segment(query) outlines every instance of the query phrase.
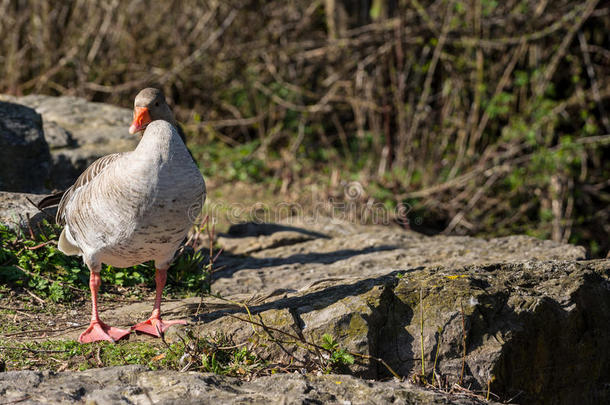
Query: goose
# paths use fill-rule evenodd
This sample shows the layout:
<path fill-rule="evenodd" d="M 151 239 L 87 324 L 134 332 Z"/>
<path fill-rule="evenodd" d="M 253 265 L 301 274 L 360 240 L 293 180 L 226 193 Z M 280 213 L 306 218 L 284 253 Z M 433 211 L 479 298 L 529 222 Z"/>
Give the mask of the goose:
<path fill-rule="evenodd" d="M 172 325 L 187 323 L 183 320 L 161 320 L 161 301 L 169 267 L 176 252 L 202 208 L 206 195 L 205 182 L 179 134 L 177 124 L 161 90 L 146 87 L 136 96 L 134 104 L 134 120 L 128 131 L 132 134 L 144 133 L 134 151 L 107 155 L 97 160 L 82 173 L 71 187 L 64 192 L 58 205 L 57 222 L 64 226 L 58 242 L 58 249 L 68 255 L 80 255 L 89 269 L 92 307 L 89 327 L 79 336 L 78 342 L 85 343 L 103 340 L 115 342 L 135 331 L 159 337 Z M 127 330 L 110 326 L 101 321 L 98 312 L 97 294 L 101 284 L 100 273 L 102 263 L 121 268 L 133 266 L 154 259 L 155 269 L 156 294 L 151 317 Z"/>

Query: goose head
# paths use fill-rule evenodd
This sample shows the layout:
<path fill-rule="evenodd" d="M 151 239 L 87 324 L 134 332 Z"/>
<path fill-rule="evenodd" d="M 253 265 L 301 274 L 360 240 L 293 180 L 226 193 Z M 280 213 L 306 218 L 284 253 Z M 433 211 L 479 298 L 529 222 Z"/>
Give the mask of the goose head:
<path fill-rule="evenodd" d="M 157 120 L 164 120 L 175 126 L 177 125 L 173 114 L 166 101 L 162 91 L 155 88 L 145 88 L 138 93 L 134 102 L 134 119 L 129 129 L 129 133 L 133 134 L 144 131 L 150 122 Z"/>

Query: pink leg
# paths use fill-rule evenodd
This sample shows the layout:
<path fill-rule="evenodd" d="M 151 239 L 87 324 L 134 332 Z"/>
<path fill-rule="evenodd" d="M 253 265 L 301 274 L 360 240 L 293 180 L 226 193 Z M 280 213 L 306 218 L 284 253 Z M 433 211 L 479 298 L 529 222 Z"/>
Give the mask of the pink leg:
<path fill-rule="evenodd" d="M 138 332 L 145 333 L 159 338 L 169 327 L 175 324 L 186 324 L 186 320 L 179 320 L 163 321 L 160 316 L 161 312 L 160 308 L 163 289 L 166 283 L 167 275 L 167 267 L 161 269 L 157 268 L 155 280 L 156 282 L 156 296 L 153 310 L 151 316 L 148 320 L 137 324 L 131 327 L 132 330 L 136 330 Z"/>
<path fill-rule="evenodd" d="M 104 340 L 114 342 L 119 340 L 130 334 L 130 331 L 112 327 L 105 324 L 99 319 L 97 301 L 97 296 L 99 288 L 101 284 L 101 279 L 99 273 L 91 270 L 90 275 L 90 287 L 92 298 L 92 312 L 90 326 L 80 336 L 78 340 L 81 343 L 87 343 Z"/>

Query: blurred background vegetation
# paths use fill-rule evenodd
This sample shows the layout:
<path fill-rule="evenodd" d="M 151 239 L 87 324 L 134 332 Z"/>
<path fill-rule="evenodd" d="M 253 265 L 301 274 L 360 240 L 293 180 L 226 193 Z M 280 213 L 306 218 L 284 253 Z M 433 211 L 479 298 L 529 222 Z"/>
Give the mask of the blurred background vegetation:
<path fill-rule="evenodd" d="M 371 0 L 219 1 L 73 0 L 62 1 L 0 0 L 0 92 L 18 95 L 34 93 L 75 96 L 130 107 L 138 90 L 149 85 L 162 87 L 189 135 L 189 144 L 206 175 L 214 181 L 261 184 L 279 195 L 292 195 L 312 185 L 337 198 L 337 187 L 356 180 L 364 187 L 358 197 L 364 205 L 380 202 L 391 208 L 407 203 L 418 220 L 404 225 L 428 233 L 462 234 L 492 236 L 519 233 L 585 245 L 592 257 L 605 257 L 610 247 L 610 3 L 597 0 Z"/>

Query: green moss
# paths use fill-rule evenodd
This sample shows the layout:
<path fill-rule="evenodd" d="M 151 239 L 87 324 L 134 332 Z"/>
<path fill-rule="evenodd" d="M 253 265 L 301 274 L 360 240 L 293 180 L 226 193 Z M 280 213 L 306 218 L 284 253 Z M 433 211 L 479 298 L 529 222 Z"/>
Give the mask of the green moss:
<path fill-rule="evenodd" d="M 366 336 L 368 332 L 369 328 L 367 323 L 362 316 L 356 313 L 350 318 L 349 326 L 347 331 L 348 337 L 357 337 Z"/>

